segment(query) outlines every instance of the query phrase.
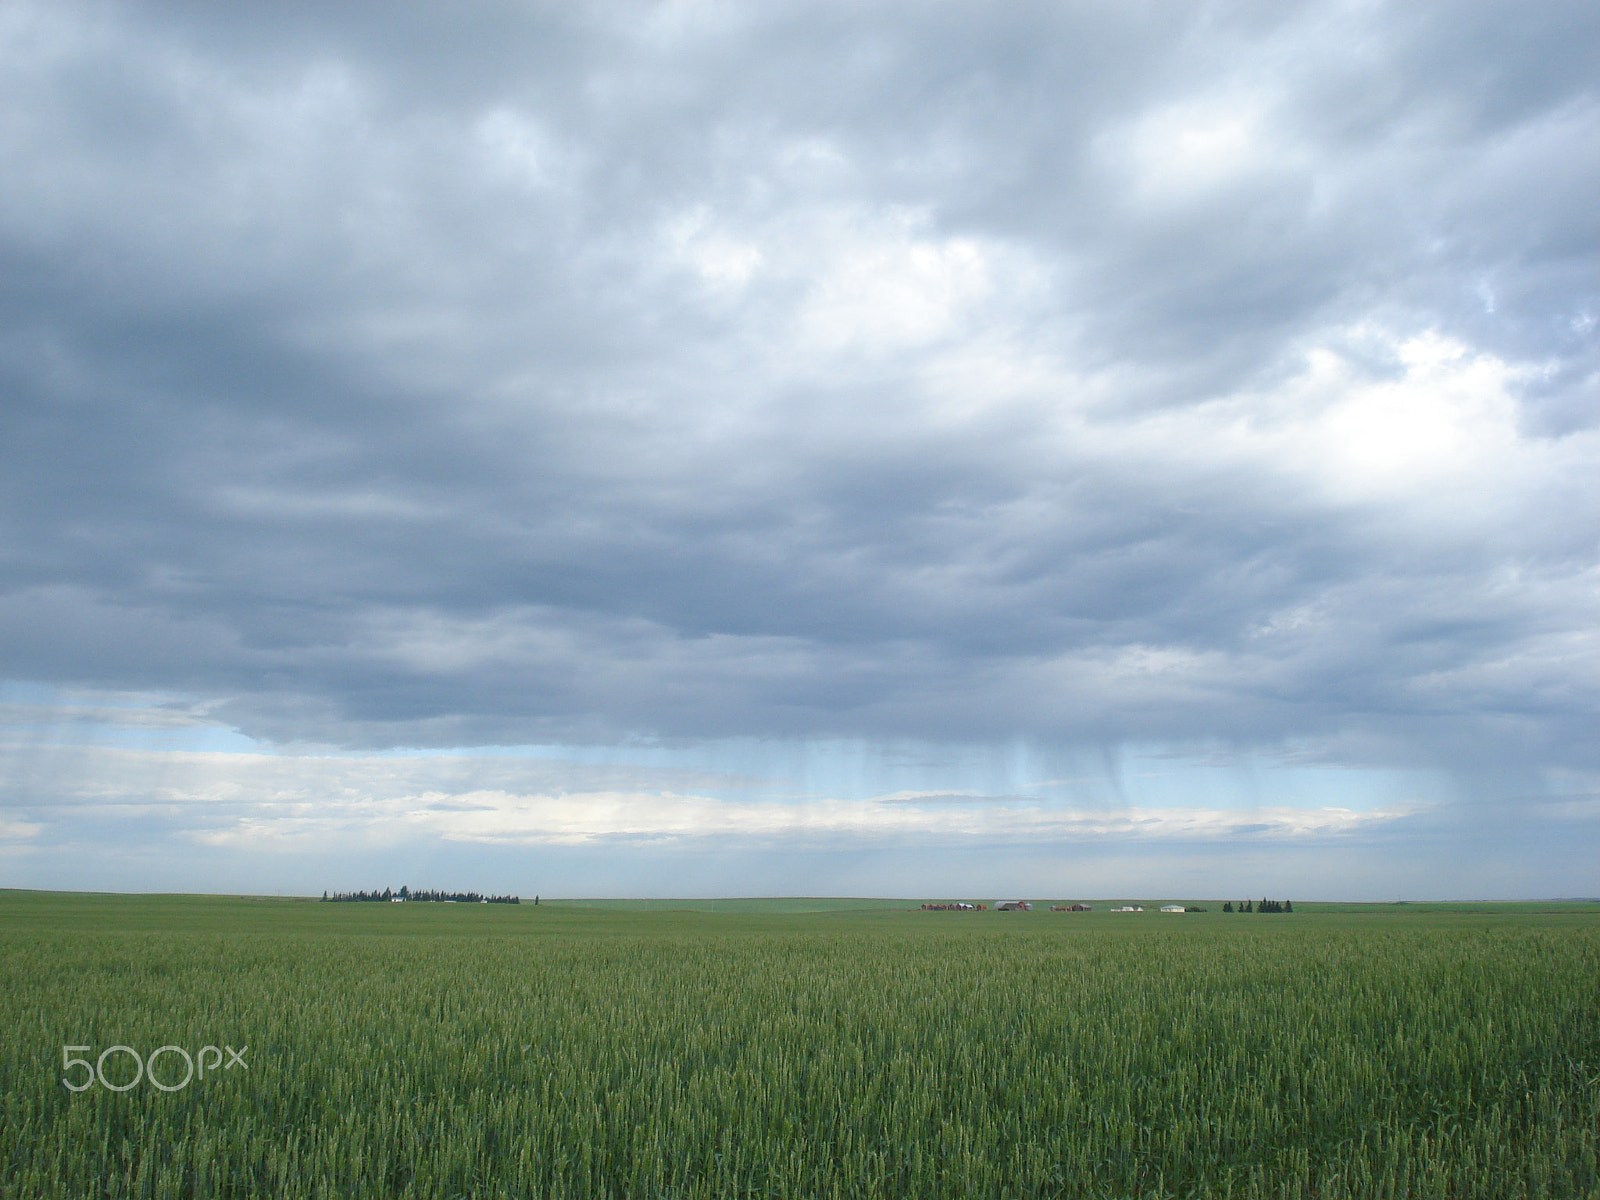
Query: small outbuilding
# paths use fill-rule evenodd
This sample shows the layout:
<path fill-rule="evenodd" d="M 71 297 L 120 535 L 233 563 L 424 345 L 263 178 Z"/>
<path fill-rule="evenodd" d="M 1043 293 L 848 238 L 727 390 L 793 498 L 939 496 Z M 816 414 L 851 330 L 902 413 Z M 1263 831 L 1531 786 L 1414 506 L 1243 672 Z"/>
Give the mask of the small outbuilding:
<path fill-rule="evenodd" d="M 1185 906 L 1180 904 L 1169 904 L 1161 907 L 1160 911 L 1164 913 L 1184 913 L 1186 910 Z"/>
<path fill-rule="evenodd" d="M 996 901 L 995 906 L 996 911 L 1032 911 L 1033 907 L 1031 903 L 1025 901 L 1016 900 L 1012 901 Z"/>

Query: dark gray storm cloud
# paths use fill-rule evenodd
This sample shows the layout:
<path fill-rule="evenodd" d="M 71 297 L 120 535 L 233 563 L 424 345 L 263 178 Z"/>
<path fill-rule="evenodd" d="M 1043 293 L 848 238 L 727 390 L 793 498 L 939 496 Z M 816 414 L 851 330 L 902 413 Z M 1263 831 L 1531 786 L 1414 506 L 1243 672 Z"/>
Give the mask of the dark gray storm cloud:
<path fill-rule="evenodd" d="M 1600 100 L 1594 80 L 1600 13 L 1593 4 L 882 5 L 11 5 L 0 19 L 0 675 L 35 684 L 186 695 L 257 739 L 356 746 L 822 737 L 1316 747 L 1329 761 L 1445 766 L 1525 785 L 1544 768 L 1595 769 L 1600 439 Z"/>

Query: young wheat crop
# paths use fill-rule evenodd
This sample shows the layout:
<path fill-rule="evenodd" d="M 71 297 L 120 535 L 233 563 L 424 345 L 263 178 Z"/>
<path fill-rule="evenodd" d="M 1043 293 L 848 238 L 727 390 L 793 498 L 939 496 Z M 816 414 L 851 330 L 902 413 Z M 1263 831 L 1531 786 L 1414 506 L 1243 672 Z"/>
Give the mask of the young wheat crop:
<path fill-rule="evenodd" d="M 1600 927 L 1586 919 L 1372 921 L 1355 917 L 1187 918 L 1183 928 L 1086 920 L 895 914 L 877 919 L 611 916 L 582 923 L 524 905 L 469 933 L 470 914 L 381 913 L 288 932 L 191 930 L 111 933 L 9 930 L 1 940 L 0 1193 L 7 1197 L 1212 1197 L 1590 1197 L 1600 1194 Z M 62 1046 L 128 1046 L 142 1053 L 167 1045 L 248 1047 L 246 1064 L 167 1093 L 151 1086 L 71 1092 L 62 1083 Z"/>

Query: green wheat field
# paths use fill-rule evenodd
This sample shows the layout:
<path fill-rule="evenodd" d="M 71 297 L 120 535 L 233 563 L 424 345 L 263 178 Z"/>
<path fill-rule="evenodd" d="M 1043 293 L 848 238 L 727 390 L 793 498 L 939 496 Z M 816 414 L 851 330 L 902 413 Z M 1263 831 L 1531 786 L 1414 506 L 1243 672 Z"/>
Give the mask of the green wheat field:
<path fill-rule="evenodd" d="M 1281 915 L 1204 913 L 1074 914 L 914 912 L 917 900 L 384 905 L 209 897 L 99 896 L 10 891 L 0 893 L 0 1195 L 8 1197 L 1233 1197 L 1600 1198 L 1600 904 L 1316 906 Z M 229 1048 L 243 1061 L 212 1065 L 204 1047 Z M 209 1068 L 184 1084 L 185 1054 Z"/>

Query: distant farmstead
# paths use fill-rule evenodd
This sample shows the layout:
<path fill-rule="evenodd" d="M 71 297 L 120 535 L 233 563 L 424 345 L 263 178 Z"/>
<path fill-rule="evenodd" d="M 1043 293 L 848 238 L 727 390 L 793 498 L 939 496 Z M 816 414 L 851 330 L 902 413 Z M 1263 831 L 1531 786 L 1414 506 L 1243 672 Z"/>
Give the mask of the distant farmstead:
<path fill-rule="evenodd" d="M 1180 904 L 1169 904 L 1161 907 L 1160 911 L 1164 913 L 1184 913 L 1186 910 L 1185 906 Z"/>
<path fill-rule="evenodd" d="M 1033 905 L 1029 902 L 1018 900 L 1012 901 L 995 901 L 995 911 L 1032 911 Z"/>
<path fill-rule="evenodd" d="M 520 904 L 520 898 L 512 895 L 487 896 L 474 892 L 446 892 L 435 890 L 413 890 L 403 885 L 397 892 L 389 888 L 367 891 L 323 893 L 322 900 L 326 902 L 388 902 L 392 903 L 423 902 L 511 904 Z"/>

